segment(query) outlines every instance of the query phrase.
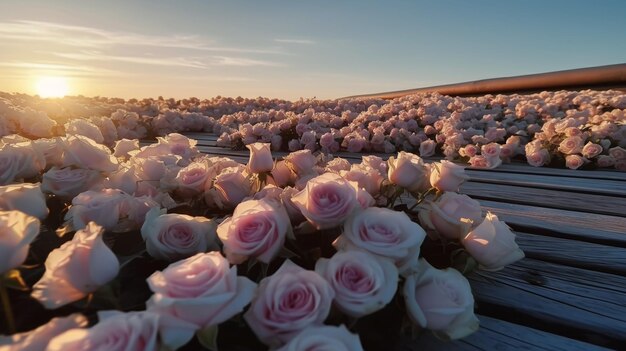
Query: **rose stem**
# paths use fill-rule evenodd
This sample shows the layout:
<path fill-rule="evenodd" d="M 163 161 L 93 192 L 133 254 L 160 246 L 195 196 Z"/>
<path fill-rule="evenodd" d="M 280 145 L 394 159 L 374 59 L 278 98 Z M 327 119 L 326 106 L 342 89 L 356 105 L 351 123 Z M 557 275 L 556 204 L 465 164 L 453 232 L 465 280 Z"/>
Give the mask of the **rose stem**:
<path fill-rule="evenodd" d="M 5 312 L 5 315 L 9 330 L 10 333 L 12 334 L 16 333 L 16 329 L 12 311 L 8 294 L 4 283 L 0 278 L 0 294 L 2 301 L 2 305 Z"/>

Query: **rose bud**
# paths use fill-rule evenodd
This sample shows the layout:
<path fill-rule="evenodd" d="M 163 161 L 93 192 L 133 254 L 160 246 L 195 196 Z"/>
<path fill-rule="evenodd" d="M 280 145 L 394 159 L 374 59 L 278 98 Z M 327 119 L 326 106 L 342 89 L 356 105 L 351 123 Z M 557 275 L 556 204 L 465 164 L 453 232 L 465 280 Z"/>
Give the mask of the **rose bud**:
<path fill-rule="evenodd" d="M 3 186 L 0 186 L 0 210 L 6 211 L 17 210 L 42 220 L 46 218 L 49 212 L 44 195 L 41 190 L 40 183 L 33 184 L 23 183 Z"/>
<path fill-rule="evenodd" d="M 0 211 L 0 277 L 5 273 L 21 265 L 26 260 L 29 250 L 31 242 L 38 236 L 40 228 L 40 223 L 38 219 L 19 211 Z"/>
<path fill-rule="evenodd" d="M 398 153 L 397 158 L 391 156 L 388 161 L 388 177 L 391 182 L 412 192 L 426 190 L 428 183 L 429 168 L 424 163 L 420 157 L 411 153 L 402 151 Z"/>
<path fill-rule="evenodd" d="M 432 186 L 440 191 L 458 191 L 461 184 L 469 178 L 469 176 L 465 174 L 464 168 L 451 162 L 443 159 L 441 162 L 434 163 L 431 165 L 430 182 Z"/>
<path fill-rule="evenodd" d="M 250 157 L 247 166 L 251 173 L 259 173 L 270 172 L 273 168 L 274 164 L 270 148 L 270 143 L 261 143 L 257 142 L 246 146 L 250 151 Z"/>
<path fill-rule="evenodd" d="M 482 220 L 482 210 L 479 202 L 470 198 L 469 196 L 459 194 L 452 192 L 446 192 L 435 202 L 430 202 L 420 205 L 419 217 L 420 223 L 430 231 L 435 231 L 440 236 L 450 239 L 461 239 L 470 231 L 473 226 L 478 226 Z"/>

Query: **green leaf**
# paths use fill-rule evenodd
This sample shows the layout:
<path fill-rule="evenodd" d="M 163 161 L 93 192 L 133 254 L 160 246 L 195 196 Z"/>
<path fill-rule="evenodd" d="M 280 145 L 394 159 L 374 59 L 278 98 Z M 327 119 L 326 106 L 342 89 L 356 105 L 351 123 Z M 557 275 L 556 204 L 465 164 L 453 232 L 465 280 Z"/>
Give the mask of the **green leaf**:
<path fill-rule="evenodd" d="M 212 351 L 218 351 L 217 344 L 218 329 L 218 325 L 214 325 L 201 329 L 197 331 L 196 336 L 201 345 L 205 348 Z"/>
<path fill-rule="evenodd" d="M 29 290 L 28 286 L 23 279 L 19 270 L 13 269 L 6 273 L 4 277 L 4 281 L 3 283 L 6 287 L 14 290 L 25 291 Z"/>

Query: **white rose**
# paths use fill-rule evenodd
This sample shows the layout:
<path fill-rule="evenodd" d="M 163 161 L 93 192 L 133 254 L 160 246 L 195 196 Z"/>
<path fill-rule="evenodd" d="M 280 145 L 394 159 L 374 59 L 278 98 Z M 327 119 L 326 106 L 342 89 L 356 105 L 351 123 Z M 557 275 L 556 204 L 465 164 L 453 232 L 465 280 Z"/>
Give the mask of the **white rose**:
<path fill-rule="evenodd" d="M 108 230 L 112 230 L 117 226 L 120 216 L 122 203 L 128 195 L 120 190 L 116 189 L 103 189 L 100 191 L 94 191 L 90 190 L 79 194 L 72 200 L 72 204 L 65 216 L 65 221 L 70 221 L 74 229 L 79 229 L 85 227 L 88 223 L 92 221 Z"/>
<path fill-rule="evenodd" d="M 462 239 L 462 243 L 471 256 L 479 262 L 482 269 L 489 270 L 497 270 L 501 269 L 505 266 L 523 258 L 524 254 L 515 241 L 515 235 L 505 223 L 499 220 L 495 214 L 488 212 L 484 221 L 477 227 L 470 232 Z"/>
<path fill-rule="evenodd" d="M 45 173 L 44 172 L 42 179 L 41 190 L 46 193 L 51 193 L 64 199 L 71 200 L 80 193 L 90 189 L 95 185 L 102 182 L 104 179 L 103 175 L 98 171 L 85 169 L 67 167 L 60 169 L 56 167 L 53 167 Z"/>
<path fill-rule="evenodd" d="M 417 325 L 433 331 L 442 336 L 449 339 L 460 339 L 478 330 L 479 322 L 474 313 L 474 300 L 469 282 L 461 273 L 451 268 L 440 270 L 433 268 L 425 259 L 420 259 L 420 272 L 410 275 L 406 278 L 403 291 L 408 315 Z"/>
<path fill-rule="evenodd" d="M 173 261 L 194 255 L 201 252 L 219 249 L 216 242 L 216 223 L 209 219 L 204 217 L 196 217 L 180 214 L 161 214 L 159 208 L 152 208 L 145 217 L 145 221 L 141 229 L 142 236 L 146 242 L 146 247 L 149 254 L 155 258 L 169 261 Z"/>
<path fill-rule="evenodd" d="M 374 196 L 380 193 L 380 188 L 382 183 L 385 178 L 378 170 L 365 165 L 359 164 L 357 165 L 353 165 L 349 171 L 340 171 L 339 174 L 348 181 L 352 181 L 357 182 L 359 188 L 363 188 L 370 194 Z"/>
<path fill-rule="evenodd" d="M 78 135 L 89 138 L 96 142 L 96 143 L 101 144 L 104 142 L 104 138 L 99 128 L 94 124 L 89 121 L 82 119 L 72 119 L 64 125 L 65 129 L 67 135 Z"/>
<path fill-rule="evenodd" d="M 38 219 L 19 211 L 0 211 L 0 276 L 12 269 L 16 268 L 24 262 L 28 254 L 31 242 L 39 235 L 40 223 Z"/>
<path fill-rule="evenodd" d="M 205 191 L 205 199 L 208 204 L 215 204 L 220 208 L 233 208 L 252 193 L 252 185 L 244 171 L 244 167 L 240 165 L 239 167 L 229 167 L 224 169 L 215 179 L 212 187 Z"/>
<path fill-rule="evenodd" d="M 45 168 L 46 164 L 45 158 L 38 150 L 33 147 L 30 141 L 25 143 L 21 143 L 5 145 L 0 148 L 0 185 L 5 185 L 24 178 L 31 178 L 39 175 L 39 172 Z"/>
<path fill-rule="evenodd" d="M 177 187 L 176 192 L 181 196 L 185 198 L 189 198 L 200 194 L 204 191 L 206 183 L 211 181 L 214 176 L 215 176 L 214 169 L 209 167 L 208 163 L 201 161 L 193 162 L 184 168 L 180 169 L 175 179 L 175 182 Z"/>
<path fill-rule="evenodd" d="M 477 226 L 482 220 L 482 210 L 479 202 L 470 198 L 469 196 L 459 194 L 452 192 L 446 192 L 435 202 L 428 202 L 420 206 L 419 217 L 421 224 L 430 230 L 434 230 L 439 235 L 449 239 L 460 239 L 466 235 L 473 226 Z"/>
<path fill-rule="evenodd" d="M 49 211 L 46 204 L 46 200 L 41 190 L 40 184 L 28 184 L 24 183 L 14 185 L 0 186 L 0 210 L 17 210 L 38 218 L 42 220 L 46 218 Z"/>
<path fill-rule="evenodd" d="M 317 161 L 311 150 L 306 149 L 293 152 L 283 158 L 287 164 L 298 176 L 302 176 L 307 174 L 311 172 Z"/>
<path fill-rule="evenodd" d="M 440 191 L 458 191 L 461 184 L 469 178 L 469 176 L 465 174 L 464 168 L 451 162 L 446 160 L 441 161 L 431 165 L 430 182 L 432 186 Z"/>
<path fill-rule="evenodd" d="M 334 254 L 330 259 L 320 258 L 316 263 L 315 269 L 330 285 L 335 292 L 334 303 L 340 310 L 351 317 L 358 318 L 380 310 L 390 302 L 396 293 L 398 281 L 398 271 L 391 260 L 372 255 L 361 251 L 341 251 Z"/>
<path fill-rule="evenodd" d="M 116 141 L 114 148 L 114 152 L 113 154 L 115 157 L 128 158 L 130 157 L 130 152 L 141 149 L 140 148 L 138 139 L 122 139 Z"/>
<path fill-rule="evenodd" d="M 78 135 L 68 137 L 64 145 L 63 162 L 63 166 L 73 166 L 107 172 L 115 171 L 118 167 L 118 161 L 111 153 L 110 149 L 103 145 L 98 144 L 89 138 Z"/>
<path fill-rule="evenodd" d="M 247 166 L 251 173 L 259 173 L 268 172 L 273 169 L 274 164 L 270 148 L 270 143 L 261 143 L 257 142 L 246 146 L 250 151 L 250 157 Z"/>
<path fill-rule="evenodd" d="M 391 182 L 412 192 L 424 190 L 428 187 L 428 178 L 429 170 L 420 157 L 414 154 L 402 151 L 398 153 L 397 158 L 391 156 L 388 161 L 388 177 Z"/>
<path fill-rule="evenodd" d="M 343 233 L 332 244 L 339 250 L 361 249 L 376 255 L 391 259 L 397 266 L 401 274 L 408 274 L 416 267 L 421 245 L 426 235 L 423 229 L 409 218 L 404 212 L 400 212 L 385 208 L 372 207 L 356 212 L 345 221 Z"/>

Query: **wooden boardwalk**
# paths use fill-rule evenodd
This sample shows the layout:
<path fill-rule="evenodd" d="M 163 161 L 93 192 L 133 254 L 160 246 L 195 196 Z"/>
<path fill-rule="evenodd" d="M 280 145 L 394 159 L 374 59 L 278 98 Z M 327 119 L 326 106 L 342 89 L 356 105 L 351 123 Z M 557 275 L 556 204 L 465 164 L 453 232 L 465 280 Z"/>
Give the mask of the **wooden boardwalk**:
<path fill-rule="evenodd" d="M 538 168 L 523 164 L 506 164 L 494 170 L 467 169 L 470 179 L 459 190 L 480 202 L 484 210 L 493 212 L 516 232 L 518 245 L 525 251 L 526 258 L 498 272 L 477 272 L 469 277 L 473 290 L 481 326 L 478 332 L 460 341 L 443 342 L 425 333 L 413 344 L 396 350 L 579 350 L 626 349 L 626 173 L 614 171 L 576 171 L 564 169 Z M 215 146 L 216 136 L 202 133 L 186 133 L 188 137 L 198 140 L 198 148 L 204 153 L 227 156 L 242 162 L 247 162 L 248 151 L 236 151 Z M 336 155 L 360 163 L 361 154 L 343 153 Z M 279 157 L 287 153 L 272 153 Z"/>

